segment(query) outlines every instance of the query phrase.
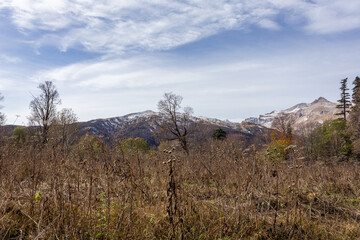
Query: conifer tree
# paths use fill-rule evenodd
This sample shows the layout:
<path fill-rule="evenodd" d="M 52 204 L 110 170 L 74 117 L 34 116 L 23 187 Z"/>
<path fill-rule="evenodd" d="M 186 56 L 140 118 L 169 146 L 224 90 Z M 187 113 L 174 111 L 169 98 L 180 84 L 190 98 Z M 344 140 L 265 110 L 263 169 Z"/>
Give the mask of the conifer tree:
<path fill-rule="evenodd" d="M 354 88 L 353 86 L 352 100 L 355 105 L 360 103 L 360 95 L 358 94 L 357 93 L 360 88 L 360 78 L 357 76 L 353 82 Z"/>
<path fill-rule="evenodd" d="M 358 159 L 360 159 L 360 78 L 357 76 L 353 82 L 354 87 L 353 88 L 352 100 L 353 104 L 351 108 L 351 111 L 349 115 L 349 131 L 351 134 L 351 140 L 353 143 L 353 147 L 354 157 Z"/>
<path fill-rule="evenodd" d="M 215 130 L 214 129 L 212 136 L 214 139 L 219 140 L 224 140 L 226 138 L 227 134 L 223 129 L 219 128 Z"/>
<path fill-rule="evenodd" d="M 346 115 L 349 111 L 350 105 L 351 107 L 350 100 L 350 94 L 348 93 L 347 82 L 348 79 L 346 77 L 345 79 L 341 80 L 341 88 L 340 86 L 341 94 L 341 98 L 338 102 L 337 108 L 341 109 L 341 112 L 336 114 L 337 115 L 342 115 L 344 120 L 346 121 Z"/>

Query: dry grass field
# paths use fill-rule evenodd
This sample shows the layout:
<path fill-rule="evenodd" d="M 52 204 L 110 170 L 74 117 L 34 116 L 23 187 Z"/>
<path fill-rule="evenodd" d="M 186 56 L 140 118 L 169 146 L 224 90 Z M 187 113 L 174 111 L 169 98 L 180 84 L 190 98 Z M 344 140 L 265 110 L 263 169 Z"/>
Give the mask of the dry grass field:
<path fill-rule="evenodd" d="M 41 149 L 31 146 L 6 145 L 1 148 L 0 163 L 0 239 L 360 239 L 360 166 L 356 163 L 327 160 L 309 162 L 301 159 L 296 149 L 291 149 L 290 159 L 285 161 L 275 161 L 266 157 L 266 152 L 254 147 L 243 150 L 231 140 L 218 141 L 210 140 L 202 146 L 194 147 L 188 155 L 176 149 L 143 151 L 123 148 L 120 144 L 107 145 L 99 142 L 83 142 L 66 153 L 55 147 L 46 146 Z"/>

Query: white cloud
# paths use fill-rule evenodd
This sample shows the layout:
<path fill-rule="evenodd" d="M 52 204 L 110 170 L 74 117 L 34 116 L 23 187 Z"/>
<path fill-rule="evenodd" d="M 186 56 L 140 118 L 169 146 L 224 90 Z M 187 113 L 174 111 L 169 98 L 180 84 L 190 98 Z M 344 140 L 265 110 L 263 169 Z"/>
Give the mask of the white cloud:
<path fill-rule="evenodd" d="M 14 64 L 19 63 L 23 60 L 21 58 L 13 56 L 11 56 L 4 54 L 0 54 L 0 62 L 2 61 L 6 63 L 12 63 Z"/>
<path fill-rule="evenodd" d="M 322 0 L 318 0 L 315 4 L 313 4 L 306 10 L 305 14 L 308 19 L 309 23 L 306 28 L 309 32 L 326 34 L 329 33 L 341 32 L 356 29 L 360 27 L 360 1 L 350 0 L 346 1 L 340 0 L 326 1 Z"/>
<path fill-rule="evenodd" d="M 356 40 L 345 42 L 329 43 L 325 44 L 321 41 L 313 44 L 297 45 L 277 51 L 270 45 L 265 49 L 250 49 L 248 53 L 242 49 L 231 49 L 217 53 L 209 53 L 195 59 L 168 53 L 145 54 L 141 56 L 105 58 L 68 65 L 39 72 L 29 82 L 18 82 L 14 80 L 7 83 L 3 81 L 9 73 L 0 73 L 0 89 L 6 97 L 5 110 L 10 122 L 15 121 L 14 115 L 19 114 L 25 117 L 28 111 L 27 107 L 31 99 L 29 92 L 35 95 L 39 92 L 36 88 L 37 84 L 46 80 L 53 80 L 59 91 L 63 103 L 62 107 L 71 107 L 78 114 L 81 120 L 87 120 L 102 117 L 117 116 L 129 113 L 149 109 L 156 110 L 156 104 L 164 92 L 172 91 L 183 96 L 185 100 L 184 104 L 194 107 L 197 115 L 233 119 L 254 116 L 276 109 L 283 109 L 300 102 L 309 102 L 320 96 L 324 96 L 334 101 L 338 96 L 338 87 L 339 80 L 345 77 L 353 79 L 358 72 L 359 57 L 357 53 L 358 47 Z M 30 74 L 24 74 L 16 79 L 26 79 Z M 19 108 L 25 105 L 25 111 Z M 19 90 L 14 94 L 15 89 Z M 24 96 L 28 98 L 23 100 Z"/>
<path fill-rule="evenodd" d="M 258 25 L 263 28 L 273 30 L 279 30 L 280 28 L 280 26 L 275 22 L 271 20 L 267 19 L 262 19 L 262 20 L 258 22 Z"/>
<path fill-rule="evenodd" d="M 86 88 L 95 91 L 106 89 L 134 88 L 151 87 L 157 87 L 170 84 L 174 84 L 189 81 L 193 81 L 201 77 L 193 72 L 181 71 L 179 75 L 179 69 L 169 66 L 165 66 L 165 63 L 159 61 L 158 59 L 149 57 L 138 57 L 131 59 L 120 59 L 100 60 L 73 64 L 68 66 L 57 68 L 41 72 L 32 77 L 33 80 L 37 82 L 42 82 L 46 80 L 51 80 L 73 88 Z"/>
<path fill-rule="evenodd" d="M 0 4 L 0 8 L 10 9 L 12 21 L 22 32 L 31 31 L 35 32 L 40 31 L 40 37 L 35 41 L 38 46 L 49 44 L 58 46 L 63 52 L 69 48 L 81 46 L 87 50 L 96 52 L 117 54 L 130 49 L 164 50 L 195 41 L 228 29 L 241 29 L 253 24 L 272 30 L 278 30 L 282 28 L 275 20 L 280 13 L 286 15 L 288 20 L 295 16 L 306 20 L 305 31 L 322 34 L 338 32 L 360 28 L 360 0 L 335 0 L 331 1 L 319 0 L 310 1 L 306 0 L 226 0 L 210 1 L 206 0 L 180 1 L 160 0 L 156 1 L 146 0 L 129 1 L 125 0 L 108 0 L 104 1 L 88 0 L 4 0 Z"/>
<path fill-rule="evenodd" d="M 227 5 L 224 1 L 214 4 L 203 1 L 198 1 L 191 3 L 185 3 L 170 1 L 110 1 L 73 1 L 16 0 L 6 2 L 4 5 L 11 9 L 13 23 L 23 31 L 46 31 L 39 41 L 43 44 L 49 38 L 49 34 L 59 36 L 58 43 L 62 50 L 80 44 L 90 51 L 106 52 L 121 51 L 125 48 L 166 49 L 199 39 L 213 34 L 222 29 L 239 27 L 242 23 L 242 5 L 237 6 L 233 4 Z"/>
<path fill-rule="evenodd" d="M 333 1 L 323 0 L 269 0 L 275 8 L 290 11 L 286 19 L 301 18 L 306 21 L 305 25 L 303 27 L 308 33 L 317 34 L 328 34 L 342 32 L 360 28 L 360 1 L 356 0 L 331 0 Z"/>

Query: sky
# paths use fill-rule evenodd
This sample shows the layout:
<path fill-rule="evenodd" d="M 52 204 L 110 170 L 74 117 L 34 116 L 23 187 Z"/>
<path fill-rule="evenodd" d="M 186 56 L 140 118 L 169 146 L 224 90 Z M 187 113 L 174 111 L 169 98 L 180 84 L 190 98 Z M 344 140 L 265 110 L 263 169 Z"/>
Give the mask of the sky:
<path fill-rule="evenodd" d="M 200 0 L 50 0 L 0 0 L 0 91 L 4 97 L 1 111 L 7 115 L 7 124 L 28 124 L 29 105 L 33 97 L 41 94 L 37 86 L 44 81 L 52 81 L 58 90 L 62 103 L 57 109 L 70 108 L 78 115 L 79 121 L 120 116 L 130 113 L 157 109 L 157 104 L 165 92 L 172 92 L 183 97 L 182 106 L 192 106 L 195 115 L 238 121 L 276 110 L 285 109 L 301 102 L 311 102 L 321 96 L 335 102 L 340 96 L 340 80 L 347 77 L 351 88 L 351 83 L 360 72 L 360 0 Z"/>

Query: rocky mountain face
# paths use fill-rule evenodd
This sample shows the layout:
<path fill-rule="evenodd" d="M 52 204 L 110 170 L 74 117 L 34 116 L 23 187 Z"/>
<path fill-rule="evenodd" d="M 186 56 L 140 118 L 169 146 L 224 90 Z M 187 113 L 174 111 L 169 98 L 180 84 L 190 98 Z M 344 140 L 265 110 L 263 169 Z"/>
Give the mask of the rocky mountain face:
<path fill-rule="evenodd" d="M 273 111 L 269 113 L 260 116 L 256 118 L 254 117 L 249 118 L 244 121 L 249 123 L 256 124 L 269 128 L 271 128 L 273 122 L 275 118 L 283 114 L 288 114 L 292 117 L 294 121 L 293 125 L 295 129 L 306 123 L 320 124 L 329 119 L 333 119 L 337 117 L 335 114 L 339 112 L 339 109 L 336 108 L 336 103 L 331 102 L 324 98 L 320 97 L 311 103 L 301 103 L 294 106 L 290 108 L 280 111 Z"/>
<path fill-rule="evenodd" d="M 81 123 L 81 130 L 82 134 L 89 133 L 97 135 L 100 137 L 109 141 L 119 138 L 138 137 L 146 139 L 149 144 L 156 145 L 159 143 L 157 134 L 159 126 L 155 123 L 161 123 L 165 117 L 162 114 L 148 110 L 143 112 L 129 114 L 119 117 L 92 120 L 87 122 Z M 220 127 L 230 135 L 237 135 L 245 139 L 249 144 L 256 139 L 254 138 L 263 138 L 270 133 L 268 129 L 258 125 L 246 122 L 242 123 L 234 123 L 211 118 L 199 117 L 192 117 L 191 121 L 193 136 L 193 140 L 201 141 L 202 138 L 210 137 L 214 130 Z"/>

